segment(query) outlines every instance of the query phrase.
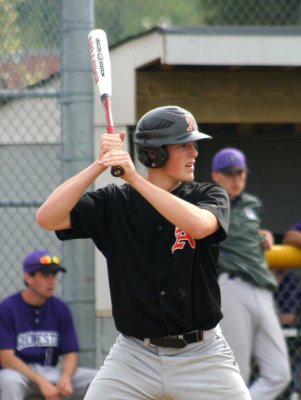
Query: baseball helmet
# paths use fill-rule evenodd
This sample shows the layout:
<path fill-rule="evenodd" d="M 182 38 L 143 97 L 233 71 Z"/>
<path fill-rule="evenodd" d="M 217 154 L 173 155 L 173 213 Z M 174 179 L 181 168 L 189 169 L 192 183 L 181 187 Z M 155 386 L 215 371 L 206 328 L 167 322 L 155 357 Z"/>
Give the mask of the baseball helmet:
<path fill-rule="evenodd" d="M 147 167 L 154 168 L 162 167 L 166 162 L 168 158 L 167 144 L 182 144 L 195 141 L 213 138 L 206 134 L 199 132 L 195 119 L 189 111 L 177 106 L 162 106 L 154 109 L 143 115 L 137 124 L 135 134 L 135 142 L 139 161 Z"/>

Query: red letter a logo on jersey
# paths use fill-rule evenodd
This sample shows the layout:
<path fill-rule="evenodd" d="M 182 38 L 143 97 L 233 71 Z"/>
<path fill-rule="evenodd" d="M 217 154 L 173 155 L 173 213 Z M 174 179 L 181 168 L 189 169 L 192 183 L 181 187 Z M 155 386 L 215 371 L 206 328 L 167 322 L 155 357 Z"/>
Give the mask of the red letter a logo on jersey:
<path fill-rule="evenodd" d="M 175 229 L 175 233 L 176 239 L 175 243 L 172 247 L 172 252 L 173 254 L 175 250 L 183 249 L 186 243 L 187 243 L 192 247 L 190 248 L 195 248 L 196 244 L 195 245 L 195 241 L 190 235 L 186 233 L 180 228 L 176 227 Z"/>

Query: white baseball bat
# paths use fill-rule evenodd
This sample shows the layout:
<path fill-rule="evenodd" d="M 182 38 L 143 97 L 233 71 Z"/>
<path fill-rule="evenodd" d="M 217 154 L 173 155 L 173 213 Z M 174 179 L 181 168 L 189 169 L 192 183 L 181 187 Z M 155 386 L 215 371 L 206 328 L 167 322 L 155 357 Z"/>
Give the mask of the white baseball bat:
<path fill-rule="evenodd" d="M 115 133 L 111 107 L 112 88 L 111 77 L 111 68 L 107 37 L 106 32 L 100 29 L 96 29 L 89 32 L 88 39 L 92 68 L 92 70 L 102 104 L 104 108 L 106 121 L 106 128 L 108 133 Z M 123 168 L 119 166 L 111 167 L 111 174 L 116 177 L 121 176 L 124 172 Z"/>

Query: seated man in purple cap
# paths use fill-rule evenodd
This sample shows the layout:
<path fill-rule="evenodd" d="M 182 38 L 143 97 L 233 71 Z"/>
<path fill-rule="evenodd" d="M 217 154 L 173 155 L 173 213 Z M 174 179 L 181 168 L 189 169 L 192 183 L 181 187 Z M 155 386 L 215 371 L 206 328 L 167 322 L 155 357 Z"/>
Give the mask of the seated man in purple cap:
<path fill-rule="evenodd" d="M 220 289 L 221 289 L 222 310 L 224 317 L 221 323 L 223 333 L 233 351 L 245 382 L 250 385 L 249 390 L 253 400 L 273 400 L 283 391 L 290 381 L 290 370 L 287 349 L 273 303 L 273 292 L 277 286 L 276 280 L 268 268 L 263 250 L 269 249 L 273 243 L 273 235 L 269 231 L 261 229 L 261 202 L 254 195 L 244 192 L 248 171 L 245 155 L 240 150 L 233 148 L 224 148 L 215 154 L 212 163 L 212 179 L 226 190 L 230 199 L 231 209 L 229 229 L 227 238 L 220 245 L 220 252 L 218 264 Z M 251 373 L 251 359 L 254 359 L 259 370 L 258 375 L 252 383 L 249 382 Z"/>
<path fill-rule="evenodd" d="M 89 384 L 96 374 L 96 370 L 85 368 L 77 368 L 77 353 L 79 349 L 76 335 L 70 310 L 64 302 L 53 295 L 55 287 L 57 272 L 67 272 L 60 264 L 58 257 L 52 255 L 47 251 L 41 250 L 30 253 L 23 262 L 23 268 L 25 289 L 4 299 L 0 305 L 0 355 L 2 368 L 0 372 L 0 380 L 1 400 L 21 400 L 30 395 L 41 394 L 45 399 L 58 400 L 74 395 L 82 398 Z M 61 355 L 61 366 L 57 365 Z"/>

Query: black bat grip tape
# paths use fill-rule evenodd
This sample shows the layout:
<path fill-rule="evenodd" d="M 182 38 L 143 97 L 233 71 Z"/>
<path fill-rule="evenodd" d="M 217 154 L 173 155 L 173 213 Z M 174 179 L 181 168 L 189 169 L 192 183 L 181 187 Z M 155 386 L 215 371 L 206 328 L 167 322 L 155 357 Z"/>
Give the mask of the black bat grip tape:
<path fill-rule="evenodd" d="M 111 168 L 111 175 L 115 177 L 119 177 L 123 175 L 124 173 L 124 169 L 120 166 L 115 166 Z"/>

